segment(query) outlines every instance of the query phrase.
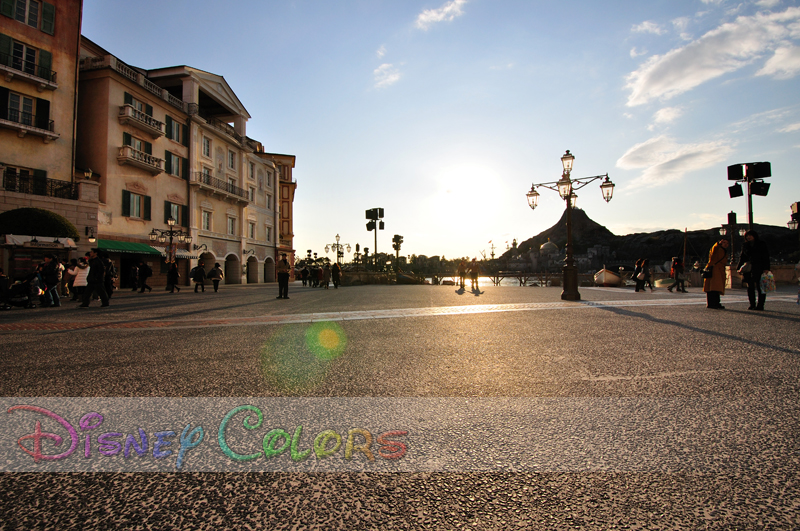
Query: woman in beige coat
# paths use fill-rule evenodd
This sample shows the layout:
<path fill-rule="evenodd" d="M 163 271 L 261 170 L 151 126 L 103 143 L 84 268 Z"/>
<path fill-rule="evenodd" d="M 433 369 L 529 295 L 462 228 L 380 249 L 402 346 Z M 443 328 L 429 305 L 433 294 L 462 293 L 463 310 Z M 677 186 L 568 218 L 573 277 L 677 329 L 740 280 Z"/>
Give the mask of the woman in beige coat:
<path fill-rule="evenodd" d="M 728 259 L 728 252 L 729 242 L 723 239 L 713 245 L 710 252 L 708 264 L 706 268 L 711 270 L 712 274 L 711 278 L 705 278 L 703 284 L 703 291 L 707 293 L 707 308 L 714 309 L 724 309 L 720 302 L 720 296 L 724 294 L 726 283 L 726 266 Z"/>

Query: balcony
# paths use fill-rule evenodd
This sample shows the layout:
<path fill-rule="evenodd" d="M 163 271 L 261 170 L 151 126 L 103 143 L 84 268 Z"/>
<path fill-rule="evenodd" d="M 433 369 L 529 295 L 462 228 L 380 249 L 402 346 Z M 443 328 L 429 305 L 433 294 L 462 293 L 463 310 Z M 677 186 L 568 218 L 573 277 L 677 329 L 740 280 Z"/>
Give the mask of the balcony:
<path fill-rule="evenodd" d="M 0 118 L 0 127 L 16 130 L 20 139 L 29 134 L 42 137 L 45 144 L 60 137 L 60 134 L 54 132 L 54 122 L 50 120 L 38 118 L 33 114 L 24 112 L 14 109 L 8 109 L 8 117 L 5 119 Z"/>
<path fill-rule="evenodd" d="M 7 192 L 14 192 L 18 193 L 74 200 L 78 200 L 78 185 L 75 183 L 41 177 L 35 177 L 29 174 L 23 173 L 17 173 L 13 170 L 6 169 L 2 176 L 2 189 Z"/>
<path fill-rule="evenodd" d="M 127 104 L 120 107 L 118 117 L 119 123 L 123 125 L 130 125 L 139 129 L 145 132 L 155 139 L 165 135 L 164 123 L 157 120 L 141 111 Z"/>
<path fill-rule="evenodd" d="M 59 87 L 56 81 L 56 72 L 29 61 L 25 61 L 20 58 L 4 53 L 0 53 L 0 73 L 5 76 L 5 81 L 10 82 L 15 78 L 21 81 L 27 82 L 36 86 L 39 92 L 46 90 L 55 90 Z"/>
<path fill-rule="evenodd" d="M 222 195 L 226 198 L 234 199 L 238 202 L 249 203 L 249 192 L 239 187 L 222 180 L 216 178 L 209 174 L 202 172 L 195 172 L 191 175 L 190 184 L 212 193 Z"/>
<path fill-rule="evenodd" d="M 120 165 L 131 165 L 149 172 L 154 175 L 163 172 L 163 160 L 141 151 L 139 151 L 130 146 L 121 146 L 117 160 Z"/>

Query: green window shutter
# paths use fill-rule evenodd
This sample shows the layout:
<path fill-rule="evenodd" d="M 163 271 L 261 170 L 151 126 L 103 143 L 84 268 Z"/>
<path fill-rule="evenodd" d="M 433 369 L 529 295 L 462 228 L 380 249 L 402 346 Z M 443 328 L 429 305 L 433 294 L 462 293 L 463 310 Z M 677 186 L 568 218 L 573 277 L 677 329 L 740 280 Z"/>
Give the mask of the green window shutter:
<path fill-rule="evenodd" d="M 49 118 L 50 114 L 50 101 L 38 98 L 37 97 L 36 109 L 35 126 L 40 129 L 50 130 L 50 122 Z"/>
<path fill-rule="evenodd" d="M 127 92 L 125 92 L 124 95 L 124 104 L 129 105 L 133 105 L 133 98 L 131 94 Z"/>
<path fill-rule="evenodd" d="M 171 214 L 171 204 L 169 201 L 165 201 L 164 204 L 164 223 L 166 224 Z"/>
<path fill-rule="evenodd" d="M 144 210 L 143 219 L 148 221 L 151 220 L 151 197 L 149 196 L 143 196 L 144 201 Z"/>
<path fill-rule="evenodd" d="M 182 144 L 187 147 L 189 147 L 189 139 L 188 128 L 186 125 L 182 125 Z"/>
<path fill-rule="evenodd" d="M 187 207 L 183 205 L 180 206 L 181 216 L 181 225 L 184 227 L 189 227 L 189 212 Z"/>
<path fill-rule="evenodd" d="M 0 64 L 7 66 L 11 66 L 12 62 L 12 53 L 13 41 L 11 37 L 7 35 L 0 33 Z"/>
<path fill-rule="evenodd" d="M 56 10 L 54 4 L 43 3 L 42 16 L 41 27 L 41 31 L 42 31 L 50 35 L 54 35 L 55 22 Z"/>
<path fill-rule="evenodd" d="M 172 156 L 170 152 L 169 151 L 165 151 L 165 171 L 168 175 L 172 173 Z"/>
<path fill-rule="evenodd" d="M 2 0 L 0 3 L 0 14 L 8 17 L 13 18 L 14 12 L 14 0 Z"/>
<path fill-rule="evenodd" d="M 168 115 L 166 115 L 165 123 L 166 125 L 166 138 L 171 139 L 172 139 L 172 118 Z"/>
<path fill-rule="evenodd" d="M 52 81 L 51 66 L 52 68 L 52 54 L 45 50 L 39 50 L 39 72 L 38 77 Z"/>
<path fill-rule="evenodd" d="M 128 218 L 131 214 L 130 211 L 131 193 L 126 190 L 122 190 L 122 215 Z"/>
<path fill-rule="evenodd" d="M 143 142 L 144 144 L 144 149 L 146 154 L 151 155 L 152 155 L 152 144 L 148 142 Z"/>
<path fill-rule="evenodd" d="M 185 158 L 183 158 L 182 160 L 181 158 L 182 166 L 182 172 L 181 177 L 186 180 L 188 180 L 189 174 L 189 160 Z"/>
<path fill-rule="evenodd" d="M 152 117 L 153 113 L 153 108 L 151 105 L 147 104 L 145 104 L 145 114 Z"/>
<path fill-rule="evenodd" d="M 123 145 L 126 146 L 131 146 L 132 144 L 132 137 L 129 133 L 125 132 L 123 132 Z"/>

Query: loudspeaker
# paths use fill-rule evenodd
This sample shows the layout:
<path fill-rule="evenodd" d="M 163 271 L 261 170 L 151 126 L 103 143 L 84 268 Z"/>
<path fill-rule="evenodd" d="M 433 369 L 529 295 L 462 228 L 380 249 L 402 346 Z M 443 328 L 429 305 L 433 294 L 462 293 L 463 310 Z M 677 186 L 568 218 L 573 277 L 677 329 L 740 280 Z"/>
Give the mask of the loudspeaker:
<path fill-rule="evenodd" d="M 759 181 L 751 183 L 750 190 L 752 195 L 767 196 L 770 184 L 762 181 Z"/>
<path fill-rule="evenodd" d="M 727 167 L 728 176 L 728 180 L 740 180 L 744 179 L 744 165 L 740 164 L 735 164 L 737 165 L 732 165 Z"/>
<path fill-rule="evenodd" d="M 753 163 L 747 163 L 747 176 L 748 180 L 758 179 L 762 179 L 771 176 L 771 166 L 770 162 L 755 162 Z"/>
<path fill-rule="evenodd" d="M 738 182 L 734 185 L 729 187 L 729 192 L 730 198 L 734 198 L 743 196 L 743 191 L 742 187 Z"/>

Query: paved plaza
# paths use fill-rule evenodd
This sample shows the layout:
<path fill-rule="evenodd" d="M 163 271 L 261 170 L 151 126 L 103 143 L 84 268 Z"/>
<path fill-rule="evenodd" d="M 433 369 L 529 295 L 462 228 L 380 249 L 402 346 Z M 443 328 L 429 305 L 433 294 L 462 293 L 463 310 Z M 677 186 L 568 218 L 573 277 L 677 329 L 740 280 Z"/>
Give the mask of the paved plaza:
<path fill-rule="evenodd" d="M 800 316 L 796 287 L 783 286 L 766 301 L 767 312 L 750 312 L 745 291 L 731 290 L 723 297 L 724 311 L 706 310 L 704 294 L 694 287 L 686 294 L 634 292 L 632 288 L 581 288 L 581 302 L 561 301 L 559 288 L 484 286 L 479 293 L 457 291 L 451 286 L 364 286 L 325 290 L 306 288 L 292 283 L 288 300 L 276 300 L 277 286 L 222 286 L 219 292 L 115 293 L 109 308 L 76 309 L 76 304 L 0 313 L 1 395 L 6 406 L 62 397 L 65 404 L 79 397 L 101 401 L 129 397 L 191 402 L 192 397 L 209 397 L 202 407 L 226 412 L 232 404 L 294 399 L 293 407 L 317 417 L 340 418 L 339 409 L 359 404 L 358 422 L 393 422 L 406 431 L 407 454 L 389 471 L 355 460 L 340 470 L 306 462 L 295 469 L 252 472 L 189 460 L 182 471 L 115 471 L 9 472 L 3 473 L 0 528 L 251 529 L 794 529 L 800 527 Z M 2 456 L 11 455 L 36 471 L 38 464 L 16 447 L 16 435 Z M 203 444 L 217 449 L 216 425 Z"/>

